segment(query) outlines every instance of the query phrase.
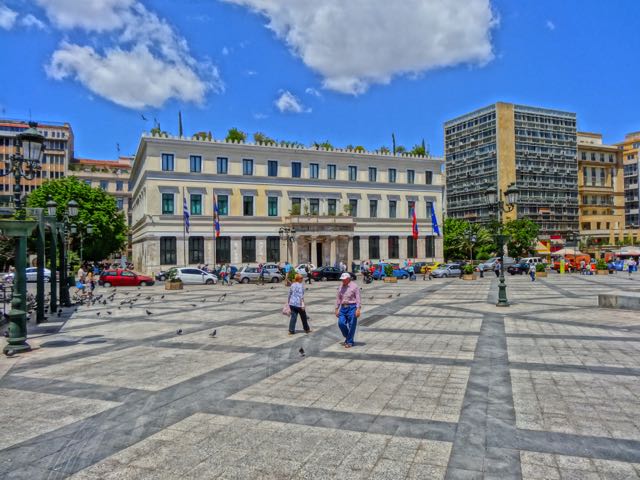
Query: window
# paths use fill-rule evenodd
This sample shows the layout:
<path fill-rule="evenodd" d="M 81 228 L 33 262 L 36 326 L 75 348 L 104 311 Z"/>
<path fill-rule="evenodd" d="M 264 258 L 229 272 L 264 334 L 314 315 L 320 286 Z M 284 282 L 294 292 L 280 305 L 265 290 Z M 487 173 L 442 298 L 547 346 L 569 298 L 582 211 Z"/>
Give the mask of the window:
<path fill-rule="evenodd" d="M 192 172 L 197 173 L 202 171 L 202 158 L 201 156 L 191 155 L 190 158 L 190 172 Z"/>
<path fill-rule="evenodd" d="M 413 170 L 407 170 L 407 183 L 410 184 L 414 184 L 415 182 L 415 171 Z"/>
<path fill-rule="evenodd" d="M 176 265 L 176 237 L 160 237 L 160 263 L 163 265 Z"/>
<path fill-rule="evenodd" d="M 390 200 L 389 203 L 389 218 L 397 218 L 397 201 L 395 200 Z"/>
<path fill-rule="evenodd" d="M 268 216 L 278 216 L 278 197 L 268 197 Z"/>
<path fill-rule="evenodd" d="M 435 237 L 431 236 L 427 236 L 425 240 L 426 240 L 426 258 L 434 258 L 435 256 Z"/>
<path fill-rule="evenodd" d="M 224 157 L 218 157 L 217 160 L 217 173 L 220 174 L 227 174 L 228 172 L 228 158 Z"/>
<path fill-rule="evenodd" d="M 251 159 L 243 159 L 243 175 L 245 175 L 249 176 L 253 175 L 253 160 Z"/>
<path fill-rule="evenodd" d="M 407 258 L 413 258 L 417 257 L 417 239 L 414 239 L 412 235 L 407 237 Z"/>
<path fill-rule="evenodd" d="M 425 182 L 427 185 L 431 185 L 433 181 L 433 172 L 431 171 L 425 171 Z"/>
<path fill-rule="evenodd" d="M 394 168 L 390 168 L 388 171 L 388 179 L 389 183 L 396 183 L 397 174 L 397 170 Z"/>
<path fill-rule="evenodd" d="M 349 181 L 357 181 L 357 166 L 350 166 L 348 167 L 349 175 Z"/>
<path fill-rule="evenodd" d="M 360 258 L 360 237 L 358 236 L 354 236 L 353 239 L 353 256 L 354 260 L 359 260 Z"/>
<path fill-rule="evenodd" d="M 354 216 L 352 217 L 357 217 L 358 213 L 358 200 L 356 199 L 349 199 L 349 215 Z"/>
<path fill-rule="evenodd" d="M 369 167 L 369 181 L 372 182 L 376 182 L 377 180 L 377 168 L 375 167 Z"/>
<path fill-rule="evenodd" d="M 243 196 L 243 215 L 246 216 L 253 216 L 254 208 L 254 197 L 252 196 Z"/>
<path fill-rule="evenodd" d="M 174 193 L 162 193 L 162 215 L 174 215 Z"/>
<path fill-rule="evenodd" d="M 123 181 L 116 181 L 116 191 L 123 191 Z"/>
<path fill-rule="evenodd" d="M 291 209 L 290 214 L 293 215 L 300 215 L 301 213 L 301 199 L 296 197 L 292 197 L 291 200 Z"/>
<path fill-rule="evenodd" d="M 280 261 L 280 238 L 276 236 L 277 237 L 267 237 L 267 249 L 266 262 L 272 262 L 276 263 Z"/>
<path fill-rule="evenodd" d="M 377 211 L 378 201 L 374 199 L 373 199 L 371 200 L 370 201 L 370 218 L 377 218 Z"/>
<path fill-rule="evenodd" d="M 319 199 L 315 198 L 313 198 L 309 199 L 310 214 L 313 215 L 319 215 Z"/>
<path fill-rule="evenodd" d="M 315 163 L 311 163 L 310 166 L 310 178 L 313 179 L 318 179 L 319 177 L 319 164 Z"/>
<path fill-rule="evenodd" d="M 108 189 L 108 184 L 110 183 L 106 180 L 101 180 L 100 183 L 100 188 L 105 191 Z"/>
<path fill-rule="evenodd" d="M 412 218 L 412 211 L 415 207 L 415 201 L 408 201 L 408 217 L 411 218 Z M 416 215 L 417 217 L 417 213 L 416 211 Z"/>
<path fill-rule="evenodd" d="M 595 186 L 596 184 L 596 175 L 597 175 L 595 166 L 594 168 L 593 166 L 591 169 L 591 186 Z"/>
<path fill-rule="evenodd" d="M 202 195 L 200 194 L 191 194 L 190 197 L 190 214 L 193 215 L 202 215 Z"/>
<path fill-rule="evenodd" d="M 292 162 L 291 165 L 291 174 L 292 178 L 300 178 L 301 176 L 301 163 L 299 162 Z"/>
<path fill-rule="evenodd" d="M 599 185 L 601 186 L 605 186 L 606 180 L 606 172 L 604 168 L 600 168 L 600 181 Z"/>
<path fill-rule="evenodd" d="M 327 165 L 327 178 L 330 180 L 335 180 L 336 178 L 336 165 L 334 164 L 331 164 Z"/>
<path fill-rule="evenodd" d="M 84 181 L 85 185 L 87 185 L 91 187 L 92 185 L 92 181 L 90 180 L 86 180 Z"/>
<path fill-rule="evenodd" d="M 397 236 L 392 236 L 388 237 L 388 254 L 389 258 L 396 259 L 400 258 L 399 257 L 399 237 Z"/>
<path fill-rule="evenodd" d="M 273 177 L 277 177 L 278 173 L 278 162 L 274 160 L 269 160 L 268 163 L 268 176 Z"/>
<path fill-rule="evenodd" d="M 241 246 L 242 244 L 242 262 L 245 263 L 256 262 L 256 237 L 242 237 Z"/>
<path fill-rule="evenodd" d="M 231 259 L 230 237 L 219 237 L 215 239 L 216 243 L 216 263 L 221 264 L 230 263 Z"/>
<path fill-rule="evenodd" d="M 165 171 L 173 171 L 174 169 L 174 155 L 172 154 L 162 154 L 162 170 Z"/>
<path fill-rule="evenodd" d="M 582 152 L 581 155 L 581 160 L 587 160 L 586 152 Z"/>
<path fill-rule="evenodd" d="M 190 264 L 198 264 L 204 262 L 204 237 L 189 237 L 188 246 L 188 255 Z"/>
<path fill-rule="evenodd" d="M 228 207 L 228 195 L 218 195 L 217 198 L 219 214 L 220 216 L 229 214 Z"/>
<path fill-rule="evenodd" d="M 328 215 L 333 216 L 337 215 L 337 200 L 335 199 L 329 199 L 327 200 L 328 204 Z"/>
<path fill-rule="evenodd" d="M 117 197 L 116 200 L 118 210 L 123 210 L 124 206 L 124 199 L 121 197 Z"/>
<path fill-rule="evenodd" d="M 378 236 L 371 236 L 369 239 L 369 258 L 372 259 L 380 259 L 379 238 Z"/>
<path fill-rule="evenodd" d="M 591 152 L 590 157 L 591 161 L 595 161 L 596 160 L 596 156 L 595 152 Z"/>

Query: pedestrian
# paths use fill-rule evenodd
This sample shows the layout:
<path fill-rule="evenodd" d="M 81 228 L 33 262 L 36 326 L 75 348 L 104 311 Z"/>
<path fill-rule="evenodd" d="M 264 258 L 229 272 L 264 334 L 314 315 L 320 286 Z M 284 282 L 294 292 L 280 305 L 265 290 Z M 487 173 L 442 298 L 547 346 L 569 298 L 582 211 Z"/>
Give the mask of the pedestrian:
<path fill-rule="evenodd" d="M 351 280 L 350 274 L 345 272 L 340 277 L 342 284 L 338 289 L 337 294 L 335 308 L 335 315 L 338 319 L 338 325 L 345 340 L 343 344 L 345 348 L 352 348 L 355 344 L 355 333 L 357 325 L 357 320 L 360 316 L 361 312 L 361 305 L 360 290 L 357 284 Z"/>
<path fill-rule="evenodd" d="M 478 268 L 478 269 L 480 273 L 480 278 L 484 278 L 484 264 L 480 264 Z"/>
<path fill-rule="evenodd" d="M 83 283 L 84 285 L 86 278 L 86 271 L 84 270 L 82 266 L 80 266 L 77 272 L 77 279 L 78 281 Z"/>
<path fill-rule="evenodd" d="M 229 282 L 229 286 L 232 286 L 233 284 L 234 277 L 237 271 L 237 267 L 233 265 L 229 265 L 228 268 L 228 274 Z"/>
<path fill-rule="evenodd" d="M 633 257 L 631 257 L 628 263 L 628 275 L 629 279 L 631 278 L 632 274 L 635 270 L 637 265 L 637 263 Z"/>
<path fill-rule="evenodd" d="M 408 268 L 409 278 L 410 281 L 415 281 L 415 269 L 413 265 L 414 264 L 410 264 Z"/>
<path fill-rule="evenodd" d="M 355 274 L 356 274 L 356 265 L 355 261 L 352 261 L 351 266 L 351 272 Z"/>
<path fill-rule="evenodd" d="M 498 277 L 500 276 L 500 272 L 501 266 L 499 259 L 498 261 L 497 259 L 494 265 L 494 270 L 496 277 Z"/>
<path fill-rule="evenodd" d="M 529 272 L 528 272 L 532 282 L 534 282 L 536 277 L 536 267 L 534 263 L 532 261 L 529 265 Z"/>
<path fill-rule="evenodd" d="M 308 263 L 304 265 L 304 269 L 306 276 L 306 281 L 308 284 L 312 284 L 311 271 Z"/>
<path fill-rule="evenodd" d="M 581 275 L 585 275 L 586 273 L 586 263 L 584 259 L 583 258 L 580 262 Z"/>
<path fill-rule="evenodd" d="M 312 331 L 308 323 L 308 318 L 306 313 L 306 309 L 304 301 L 304 295 L 305 289 L 303 285 L 303 276 L 297 272 L 294 281 L 290 287 L 288 297 L 288 304 L 291 312 L 289 326 L 289 335 L 294 335 L 298 316 L 299 314 L 301 319 L 305 333 L 311 333 Z"/>
<path fill-rule="evenodd" d="M 265 270 L 264 266 L 261 262 L 258 266 L 259 279 L 259 283 L 264 286 Z"/>
<path fill-rule="evenodd" d="M 423 277 L 423 281 L 427 279 L 432 280 L 431 269 L 428 265 L 425 265 L 424 270 Z"/>

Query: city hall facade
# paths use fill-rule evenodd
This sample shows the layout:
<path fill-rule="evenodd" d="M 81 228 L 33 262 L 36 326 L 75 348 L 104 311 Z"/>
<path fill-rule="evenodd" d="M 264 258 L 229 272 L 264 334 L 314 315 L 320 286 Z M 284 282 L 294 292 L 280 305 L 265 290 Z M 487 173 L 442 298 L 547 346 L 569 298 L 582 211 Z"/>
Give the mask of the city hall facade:
<path fill-rule="evenodd" d="M 257 144 L 149 135 L 144 134 L 140 141 L 131 173 L 132 205 L 131 209 L 132 259 L 136 270 L 149 273 L 174 266 L 230 263 L 238 266 L 261 262 L 310 262 L 318 266 L 372 260 L 443 260 L 443 237 L 433 232 L 432 207 L 442 230 L 443 179 L 441 158 Z M 216 238 L 214 226 L 214 195 L 217 201 L 221 234 Z M 419 238 L 412 238 L 411 208 L 416 211 Z M 185 205 L 189 215 L 189 229 L 185 229 Z"/>

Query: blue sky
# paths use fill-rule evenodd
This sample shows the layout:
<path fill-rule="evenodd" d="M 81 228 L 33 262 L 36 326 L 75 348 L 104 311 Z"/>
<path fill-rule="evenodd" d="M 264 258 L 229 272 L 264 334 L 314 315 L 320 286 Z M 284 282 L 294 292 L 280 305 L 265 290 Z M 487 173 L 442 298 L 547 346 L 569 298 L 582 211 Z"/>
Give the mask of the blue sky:
<path fill-rule="evenodd" d="M 219 139 L 233 126 L 252 134 L 258 130 L 272 137 L 306 143 L 328 140 L 337 146 L 362 145 L 371 150 L 390 143 L 393 131 L 399 143 L 409 148 L 425 139 L 433 154 L 443 154 L 442 123 L 448 119 L 499 100 L 578 112 L 579 129 L 604 133 L 607 142 L 621 141 L 625 133 L 640 130 L 640 70 L 634 54 L 640 50 L 640 3 L 636 0 L 517 0 L 350 0 L 82 0 L 0 0 L 0 54 L 3 60 L 0 84 L 0 113 L 3 117 L 18 118 L 71 122 L 76 136 L 76 156 L 95 158 L 116 158 L 118 143 L 123 154 L 134 153 L 142 131 L 149 130 L 155 117 L 164 129 L 176 134 L 178 110 L 182 111 L 186 135 L 205 129 Z"/>

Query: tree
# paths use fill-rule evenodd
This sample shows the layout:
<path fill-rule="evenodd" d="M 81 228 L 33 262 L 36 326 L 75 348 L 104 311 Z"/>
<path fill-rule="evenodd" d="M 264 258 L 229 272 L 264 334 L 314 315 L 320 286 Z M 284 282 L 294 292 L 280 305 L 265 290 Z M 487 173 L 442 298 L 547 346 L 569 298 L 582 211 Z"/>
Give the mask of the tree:
<path fill-rule="evenodd" d="M 302 143 L 295 141 L 281 140 L 279 143 L 280 146 L 292 148 L 303 148 L 305 147 Z"/>
<path fill-rule="evenodd" d="M 273 139 L 260 132 L 255 132 L 253 135 L 254 140 L 256 143 L 267 144 L 276 144 L 276 141 Z"/>
<path fill-rule="evenodd" d="M 391 152 L 390 151 L 389 148 L 385 146 L 381 146 L 379 150 L 379 152 L 383 154 L 387 154 Z"/>
<path fill-rule="evenodd" d="M 419 156 L 426 156 L 426 148 L 422 145 L 415 145 L 409 153 L 412 155 Z"/>
<path fill-rule="evenodd" d="M 236 128 L 232 128 L 230 129 L 229 129 L 226 137 L 226 141 L 231 141 L 238 142 L 242 143 L 246 141 L 247 135 L 246 133 Z"/>
<path fill-rule="evenodd" d="M 79 213 L 74 223 L 93 224 L 93 233 L 85 238 L 83 248 L 83 255 L 84 259 L 102 260 L 123 249 L 126 243 L 128 229 L 124 214 L 118 210 L 115 199 L 99 188 L 93 188 L 80 181 L 76 177 L 70 176 L 44 182 L 43 185 L 29 194 L 27 205 L 32 208 L 45 208 L 50 196 L 58 204 L 57 215 L 59 221 L 63 221 L 63 214 L 69 201 L 73 199 L 79 204 Z M 79 251 L 79 242 L 73 242 L 73 249 Z"/>
<path fill-rule="evenodd" d="M 359 153 L 365 152 L 365 148 L 363 146 L 359 145 L 354 148 L 355 153 L 356 152 L 360 152 Z"/>
<path fill-rule="evenodd" d="M 539 232 L 539 226 L 534 222 L 526 217 L 520 219 L 512 220 L 505 223 L 503 229 L 503 233 L 509 237 L 507 241 L 508 250 L 510 257 L 520 257 L 527 256 L 535 247 L 535 241 Z"/>
<path fill-rule="evenodd" d="M 200 131 L 193 134 L 192 138 L 201 140 L 205 141 L 208 137 L 207 132 L 203 131 Z"/>
<path fill-rule="evenodd" d="M 444 248 L 445 258 L 449 259 L 468 258 L 472 254 L 475 259 L 479 255 L 485 256 L 495 251 L 495 247 L 494 238 L 490 230 L 480 224 L 472 223 L 459 219 L 451 218 L 446 218 L 444 225 Z"/>
<path fill-rule="evenodd" d="M 334 147 L 328 140 L 324 140 L 326 141 L 320 143 L 318 142 L 314 142 L 313 141 L 312 146 L 317 149 L 332 150 L 334 149 Z"/>
<path fill-rule="evenodd" d="M 395 149 L 396 154 L 402 154 L 406 152 L 406 148 L 404 146 L 400 145 L 397 145 Z"/>

